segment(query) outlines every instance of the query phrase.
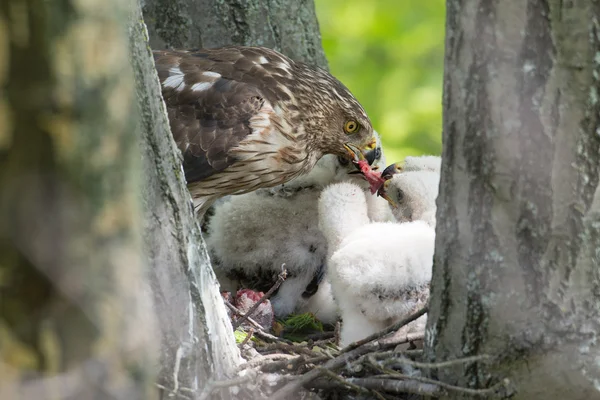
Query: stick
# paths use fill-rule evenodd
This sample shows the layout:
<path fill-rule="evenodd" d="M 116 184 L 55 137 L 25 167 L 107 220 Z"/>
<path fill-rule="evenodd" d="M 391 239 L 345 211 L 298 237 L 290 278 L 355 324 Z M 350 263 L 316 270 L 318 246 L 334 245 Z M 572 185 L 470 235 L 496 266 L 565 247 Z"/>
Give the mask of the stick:
<path fill-rule="evenodd" d="M 249 322 L 253 325 L 255 330 L 254 334 L 260 338 L 266 340 L 270 340 L 274 342 L 281 342 L 291 344 L 292 342 L 282 338 L 277 337 L 268 333 L 264 331 L 261 325 L 251 318 L 247 317 L 248 322 Z M 229 301 L 224 299 L 224 302 L 227 307 L 238 316 L 242 316 L 244 314 L 229 302 Z"/>
<path fill-rule="evenodd" d="M 262 296 L 259 301 L 254 304 L 247 313 L 243 315 L 232 324 L 234 331 L 242 323 L 252 315 L 260 305 L 270 297 L 279 287 L 287 277 L 287 271 L 284 267 L 285 263 L 282 266 L 282 272 L 278 276 L 278 278 L 274 285 L 269 289 L 267 293 Z"/>
<path fill-rule="evenodd" d="M 391 393 L 399 394 L 400 393 L 411 393 L 439 397 L 446 395 L 450 392 L 464 394 L 477 397 L 502 397 L 502 394 L 498 395 L 497 390 L 503 387 L 507 387 L 509 383 L 507 379 L 489 388 L 483 389 L 478 389 L 464 388 L 425 378 L 406 376 L 406 380 L 383 379 L 379 376 L 376 378 L 348 378 L 347 380 L 354 384 L 373 390 L 382 390 Z M 418 391 L 411 391 L 416 389 Z"/>
<path fill-rule="evenodd" d="M 244 346 L 252 337 L 254 333 L 254 328 L 250 328 L 246 336 L 242 342 L 241 342 L 239 346 L 240 348 Z"/>
<path fill-rule="evenodd" d="M 457 365 L 474 362 L 483 361 L 489 361 L 493 359 L 493 357 L 486 354 L 480 355 L 467 357 L 451 360 L 443 361 L 435 363 L 428 363 L 420 362 L 404 359 L 389 359 L 382 362 L 386 367 L 393 368 L 404 365 L 409 365 L 417 368 L 430 369 L 434 369 L 450 367 Z"/>
<path fill-rule="evenodd" d="M 382 345 L 379 342 L 375 341 L 364 344 L 353 350 L 351 350 L 341 354 L 337 357 L 326 362 L 321 368 L 332 370 L 345 366 L 351 361 L 363 355 L 380 349 Z M 272 400 L 285 400 L 290 398 L 304 386 L 320 376 L 322 374 L 320 370 L 314 369 L 304 374 L 297 379 L 288 383 L 283 387 L 274 393 L 269 399 Z"/>
<path fill-rule="evenodd" d="M 349 378 L 346 380 L 358 386 L 373 390 L 396 394 L 409 393 L 425 396 L 440 397 L 446 394 L 444 390 L 438 385 L 422 383 L 411 380 L 395 380 L 372 378 Z"/>
<path fill-rule="evenodd" d="M 239 385 L 250 381 L 256 377 L 251 374 L 247 374 L 249 375 L 228 380 L 218 381 L 214 381 L 212 380 L 207 383 L 202 392 L 198 398 L 198 400 L 207 400 L 212 392 L 216 389 L 226 388 Z"/>
<path fill-rule="evenodd" d="M 400 321 L 390 326 L 379 332 L 373 334 L 361 340 L 352 343 L 345 347 L 341 352 L 346 352 L 354 349 L 367 343 L 380 338 L 398 330 L 406 325 L 422 316 L 428 312 L 428 305 L 426 304 L 421 308 L 414 313 L 406 317 Z"/>

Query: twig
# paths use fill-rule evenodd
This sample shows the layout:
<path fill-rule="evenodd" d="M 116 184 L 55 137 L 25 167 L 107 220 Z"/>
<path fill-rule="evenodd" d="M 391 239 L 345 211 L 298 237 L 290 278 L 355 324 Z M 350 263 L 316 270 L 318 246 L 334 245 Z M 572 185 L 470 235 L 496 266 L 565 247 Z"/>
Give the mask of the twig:
<path fill-rule="evenodd" d="M 402 365 L 409 365 L 417 368 L 430 369 L 434 369 L 450 367 L 457 365 L 474 362 L 483 361 L 488 361 L 493 360 L 492 356 L 485 354 L 480 355 L 467 357 L 451 360 L 443 361 L 435 363 L 427 363 L 414 361 L 406 359 L 389 359 L 382 362 L 387 367 L 391 368 L 395 368 Z"/>
<path fill-rule="evenodd" d="M 408 381 L 414 381 L 426 384 L 436 385 L 449 392 L 468 394 L 474 396 L 479 396 L 490 395 L 492 391 L 495 393 L 502 386 L 507 387 L 509 383 L 507 379 L 487 389 L 473 389 L 460 387 L 424 377 L 403 374 L 387 368 L 380 366 L 375 359 L 372 354 L 366 355 L 370 365 L 385 374 L 374 377 L 380 379 L 398 379 Z M 437 363 L 420 363 L 406 360 L 405 365 L 418 366 L 415 364 L 420 364 L 425 368 L 436 368 L 447 367 L 467 362 L 474 362 L 489 358 L 487 355 L 480 355 Z"/>
<path fill-rule="evenodd" d="M 278 353 L 276 354 L 272 354 L 261 356 L 257 356 L 257 357 L 242 364 L 237 368 L 238 371 L 242 371 L 248 369 L 254 368 L 260 366 L 282 360 L 285 362 L 290 362 L 299 356 L 297 356 L 286 354 Z"/>
<path fill-rule="evenodd" d="M 351 367 L 355 365 L 361 364 L 365 362 L 365 360 L 371 357 L 377 360 L 384 360 L 388 358 L 401 356 L 410 357 L 415 357 L 423 355 L 423 350 L 417 349 L 415 350 L 405 350 L 400 352 L 395 350 L 389 351 L 382 351 L 376 352 L 369 354 L 364 355 L 360 357 L 356 360 L 351 363 L 350 366 Z"/>
<path fill-rule="evenodd" d="M 330 340 L 334 339 L 335 333 L 334 331 L 325 331 L 306 335 L 307 339 L 317 341 L 321 340 L 330 339 Z"/>
<path fill-rule="evenodd" d="M 428 306 L 427 304 L 412 314 L 406 317 L 400 321 L 388 327 L 381 331 L 371 335 L 366 338 L 350 344 L 341 350 L 343 352 L 347 352 L 357 348 L 367 343 L 372 341 L 383 337 L 393 332 L 397 331 L 401 328 L 413 321 L 417 319 L 428 312 Z"/>
<path fill-rule="evenodd" d="M 381 349 L 382 344 L 377 341 L 373 341 L 362 345 L 355 349 L 345 352 L 323 364 L 322 368 L 333 370 L 345 366 L 350 362 L 363 355 Z M 304 374 L 297 379 L 288 383 L 283 387 L 274 393 L 270 398 L 272 400 L 283 400 L 289 398 L 303 387 L 321 375 L 319 370 L 314 369 Z"/>
<path fill-rule="evenodd" d="M 348 378 L 346 380 L 358 386 L 373 390 L 377 390 L 395 394 L 410 393 L 425 396 L 440 397 L 447 393 L 438 385 L 422 383 L 412 380 L 394 380 L 375 378 Z"/>
<path fill-rule="evenodd" d="M 309 364 L 318 364 L 329 359 L 330 358 L 325 355 L 308 358 L 304 355 L 288 360 L 284 360 L 268 363 L 261 366 L 261 372 L 275 372 L 279 371 L 284 370 L 288 373 L 295 372 L 303 366 Z"/>
<path fill-rule="evenodd" d="M 270 340 L 274 342 L 282 342 L 291 344 L 292 342 L 288 340 L 272 335 L 264 331 L 261 325 L 254 320 L 250 317 L 247 317 L 248 322 L 252 324 L 255 330 L 254 334 L 260 338 L 264 340 Z M 242 316 L 244 314 L 228 301 L 224 299 L 224 302 L 227 307 L 238 316 Z"/>
<path fill-rule="evenodd" d="M 184 395 L 178 392 L 179 391 L 174 391 L 169 389 L 163 385 L 156 383 L 155 382 L 155 386 L 164 391 L 168 392 L 168 396 L 171 397 L 175 396 L 186 400 L 192 400 L 192 398 Z M 189 391 L 193 391 L 190 388 Z M 184 388 L 179 388 L 180 390 Z"/>
<path fill-rule="evenodd" d="M 250 381 L 255 378 L 255 374 L 247 374 L 249 375 L 228 380 L 216 381 L 210 380 L 206 385 L 197 400 L 207 400 L 212 392 L 217 389 L 227 388 L 249 382 Z"/>
<path fill-rule="evenodd" d="M 250 328 L 247 333 L 246 337 L 244 339 L 240 344 L 239 347 L 243 347 L 252 337 L 254 333 L 254 328 Z"/>
<path fill-rule="evenodd" d="M 306 345 L 296 344 L 291 344 L 279 342 L 280 343 L 275 343 L 255 348 L 259 352 L 282 351 L 286 351 L 298 354 L 304 354 L 312 356 L 316 354 L 319 355 L 316 352 L 306 347 Z"/>
<path fill-rule="evenodd" d="M 335 338 L 334 343 L 337 347 L 338 346 L 340 345 L 341 335 L 341 325 L 340 321 L 336 321 L 334 332 L 334 338 Z"/>
<path fill-rule="evenodd" d="M 424 332 L 415 332 L 411 333 L 407 333 L 406 335 L 397 338 L 397 345 L 414 342 L 420 340 L 424 340 Z"/>
<path fill-rule="evenodd" d="M 250 317 L 263 302 L 270 298 L 270 297 L 279 287 L 287 277 L 287 271 L 284 267 L 285 263 L 282 266 L 282 272 L 278 276 L 278 278 L 274 285 L 252 306 L 248 312 L 243 315 L 232 324 L 234 330 L 249 317 Z"/>
<path fill-rule="evenodd" d="M 411 393 L 439 397 L 445 395 L 449 392 L 464 394 L 477 397 L 504 396 L 498 393 L 498 389 L 508 387 L 510 381 L 507 379 L 489 388 L 483 389 L 475 389 L 460 387 L 429 379 L 420 377 L 412 377 L 404 375 L 405 380 L 387 379 L 394 376 L 381 375 L 374 378 L 348 378 L 347 380 L 357 385 L 374 390 L 383 390 L 392 393 Z M 420 391 L 411 391 L 415 388 Z"/>
<path fill-rule="evenodd" d="M 240 310 L 228 301 L 229 300 L 224 299 L 224 302 L 227 307 L 233 312 L 237 315 L 240 316 L 244 315 Z M 257 322 L 251 318 L 247 317 L 248 322 L 250 322 L 254 327 L 254 328 L 262 330 L 262 326 Z"/>
<path fill-rule="evenodd" d="M 319 366 L 316 370 L 327 376 L 332 379 L 340 383 L 344 386 L 348 387 L 359 393 L 370 393 L 371 391 L 366 388 L 356 385 L 352 383 L 328 369 Z"/>
<path fill-rule="evenodd" d="M 282 343 L 290 345 L 294 343 L 286 339 L 278 337 L 266 332 L 263 330 L 255 331 L 255 335 L 264 340 L 269 340 L 275 343 Z"/>

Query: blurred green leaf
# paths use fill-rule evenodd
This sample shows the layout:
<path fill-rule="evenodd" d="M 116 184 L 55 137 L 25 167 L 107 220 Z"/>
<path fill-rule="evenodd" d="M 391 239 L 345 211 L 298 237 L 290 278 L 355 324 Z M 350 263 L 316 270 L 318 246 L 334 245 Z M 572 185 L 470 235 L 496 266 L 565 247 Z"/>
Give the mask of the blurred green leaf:
<path fill-rule="evenodd" d="M 365 107 L 375 128 L 382 136 L 386 158 L 389 163 L 402 160 L 406 155 L 441 154 L 443 61 L 445 24 L 445 0 L 414 1 L 382 0 L 315 0 L 325 50 L 332 73 L 346 85 Z"/>

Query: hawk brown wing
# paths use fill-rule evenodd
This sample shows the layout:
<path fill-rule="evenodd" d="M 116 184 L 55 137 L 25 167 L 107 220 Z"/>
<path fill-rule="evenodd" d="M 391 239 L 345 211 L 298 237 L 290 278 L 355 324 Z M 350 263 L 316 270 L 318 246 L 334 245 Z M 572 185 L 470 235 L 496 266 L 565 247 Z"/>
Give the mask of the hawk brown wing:
<path fill-rule="evenodd" d="M 273 70 L 265 65 L 274 61 L 280 65 L 283 60 L 280 56 L 265 49 L 253 49 L 224 48 L 193 51 L 154 51 L 155 62 L 158 73 L 174 139 L 183 155 L 183 167 L 188 183 L 202 180 L 226 168 L 237 161 L 229 152 L 251 133 L 250 119 L 257 114 L 266 101 L 273 102 L 286 95 L 277 89 L 278 83 L 272 74 Z"/>

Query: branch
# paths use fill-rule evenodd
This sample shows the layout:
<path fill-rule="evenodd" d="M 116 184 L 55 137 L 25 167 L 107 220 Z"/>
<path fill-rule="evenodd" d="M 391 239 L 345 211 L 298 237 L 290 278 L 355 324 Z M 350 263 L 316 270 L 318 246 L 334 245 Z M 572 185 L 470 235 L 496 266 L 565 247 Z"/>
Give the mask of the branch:
<path fill-rule="evenodd" d="M 352 361 L 363 355 L 383 348 L 386 346 L 394 345 L 393 342 L 389 342 L 385 343 L 377 341 L 364 344 L 353 350 L 347 351 L 341 354 L 337 357 L 326 362 L 321 368 L 332 370 L 340 368 L 346 365 Z M 304 386 L 320 376 L 322 374 L 320 370 L 315 369 L 303 375 L 296 380 L 290 382 L 273 394 L 270 398 L 272 400 L 284 400 L 290 398 Z"/>
<path fill-rule="evenodd" d="M 247 313 L 243 315 L 237 320 L 233 324 L 233 330 L 234 330 L 254 313 L 259 306 L 265 301 L 270 298 L 270 297 L 279 287 L 287 277 L 287 270 L 284 268 L 285 264 L 282 264 L 282 272 L 278 276 L 278 278 L 274 285 L 269 289 L 267 293 L 262 296 L 259 301 L 254 304 Z"/>
<path fill-rule="evenodd" d="M 285 360 L 274 362 L 269 363 L 261 366 L 261 372 L 276 372 L 284 369 L 286 373 L 292 373 L 297 371 L 305 365 L 310 364 L 320 364 L 320 363 L 330 359 L 327 355 L 317 356 L 318 357 L 307 358 L 303 355 L 302 355 L 290 360 Z"/>
<path fill-rule="evenodd" d="M 408 393 L 425 396 L 440 397 L 448 394 L 438 385 L 418 382 L 414 380 L 396 380 L 373 378 L 349 378 L 345 380 L 355 385 L 363 387 L 363 388 L 397 394 Z"/>
<path fill-rule="evenodd" d="M 449 392 L 477 397 L 504 397 L 508 394 L 499 391 L 500 389 L 508 387 L 510 382 L 507 379 L 487 389 L 472 389 L 455 386 L 425 378 L 413 377 L 406 376 L 407 380 L 383 379 L 381 377 L 373 378 L 348 378 L 347 381 L 356 385 L 373 390 L 381 390 L 390 393 L 398 394 L 403 393 L 410 393 L 435 397 L 447 396 Z"/>
<path fill-rule="evenodd" d="M 250 317 L 247 317 L 248 322 L 252 324 L 255 330 L 254 334 L 260 338 L 264 340 L 270 340 L 274 342 L 281 342 L 285 343 L 292 344 L 292 342 L 282 338 L 277 337 L 268 333 L 264 331 L 261 325 Z M 242 316 L 244 314 L 227 300 L 223 299 L 226 306 L 227 307 L 238 316 Z"/>
<path fill-rule="evenodd" d="M 228 380 L 216 381 L 209 381 L 206 385 L 197 400 L 207 400 L 212 392 L 217 389 L 228 388 L 234 386 L 240 385 L 248 382 L 256 378 L 256 374 L 248 373 L 252 370 L 248 370 L 247 376 L 244 376 Z"/>
<path fill-rule="evenodd" d="M 371 394 L 372 391 L 365 387 L 357 385 L 349 381 L 338 375 L 332 371 L 321 367 L 316 369 L 321 372 L 321 373 L 338 382 L 344 386 L 346 386 L 354 390 L 359 393 Z M 381 399 L 383 397 L 377 392 L 376 396 Z"/>
<path fill-rule="evenodd" d="M 310 348 L 309 349 L 307 344 L 291 344 L 280 342 L 263 346 L 255 348 L 258 352 L 263 353 L 273 351 L 286 351 L 299 354 L 305 354 L 310 356 L 321 355 Z"/>
<path fill-rule="evenodd" d="M 428 306 L 427 304 L 412 314 L 408 316 L 400 321 L 379 332 L 373 334 L 363 339 L 356 342 L 352 343 L 344 348 L 341 352 L 347 352 L 363 345 L 374 340 L 376 340 L 389 334 L 397 331 L 406 325 L 410 323 L 419 318 L 428 312 Z"/>
<path fill-rule="evenodd" d="M 247 333 L 246 337 L 244 339 L 240 344 L 239 346 L 240 348 L 244 346 L 252 337 L 254 333 L 254 328 L 250 328 Z"/>
<path fill-rule="evenodd" d="M 493 357 L 486 354 L 468 357 L 434 363 L 428 363 L 420 362 L 404 359 L 394 359 L 383 361 L 384 366 L 391 368 L 396 368 L 403 365 L 409 365 L 417 368 L 430 369 L 434 369 L 450 367 L 462 364 L 474 362 L 485 361 L 489 361 L 493 360 Z"/>

